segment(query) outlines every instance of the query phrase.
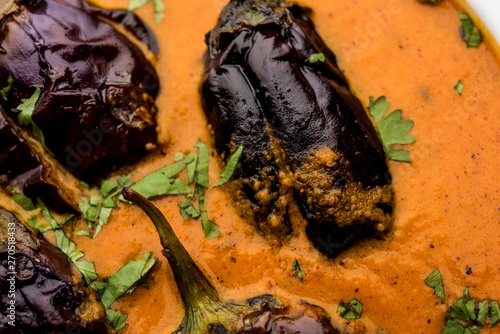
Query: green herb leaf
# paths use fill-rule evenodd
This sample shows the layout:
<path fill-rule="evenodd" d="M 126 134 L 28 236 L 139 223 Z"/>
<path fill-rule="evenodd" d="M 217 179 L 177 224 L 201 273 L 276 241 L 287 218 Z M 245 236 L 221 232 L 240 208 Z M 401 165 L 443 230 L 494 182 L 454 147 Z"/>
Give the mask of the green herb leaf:
<path fill-rule="evenodd" d="M 10 74 L 7 79 L 7 86 L 3 88 L 0 92 L 0 95 L 5 99 L 3 100 L 7 100 L 8 94 L 10 91 L 14 82 L 14 80 L 12 76 Z"/>
<path fill-rule="evenodd" d="M 489 312 L 489 301 L 488 299 L 484 299 L 483 301 L 478 303 L 479 309 L 478 311 L 477 322 L 481 324 L 482 325 L 484 325 L 488 316 Z"/>
<path fill-rule="evenodd" d="M 308 62 L 312 64 L 312 63 L 323 62 L 325 61 L 325 57 L 323 53 L 317 53 L 312 55 L 311 55 L 309 59 L 308 58 Z"/>
<path fill-rule="evenodd" d="M 43 224 L 40 223 L 36 217 L 37 216 L 31 216 L 33 217 L 29 217 L 27 221 L 28 225 L 32 228 L 39 231 L 39 232 L 44 233 L 48 231 L 52 230 L 52 228 L 51 226 L 47 226 Z"/>
<path fill-rule="evenodd" d="M 191 217 L 195 219 L 197 219 L 200 217 L 200 213 L 196 210 L 192 202 L 185 198 L 182 204 L 178 204 L 182 216 L 185 220 L 190 218 Z"/>
<path fill-rule="evenodd" d="M 20 112 L 18 115 L 18 123 L 23 126 L 27 126 L 31 125 L 32 127 L 33 136 L 40 142 L 42 146 L 49 154 L 54 155 L 48 148 L 45 143 L 45 139 L 43 134 L 39 127 L 36 125 L 32 119 L 32 115 L 34 111 L 37 102 L 40 96 L 41 92 L 40 88 L 36 88 L 35 92 L 33 94 L 30 98 L 20 100 L 22 102 L 17 108 Z"/>
<path fill-rule="evenodd" d="M 12 199 L 20 206 L 26 211 L 32 211 L 36 209 L 36 206 L 32 200 L 28 197 L 14 190 L 10 193 L 12 194 Z"/>
<path fill-rule="evenodd" d="M 413 127 L 414 123 L 411 119 L 401 119 L 402 114 L 402 110 L 395 110 L 390 113 L 384 118 L 382 118 L 387 111 L 390 105 L 386 100 L 385 96 L 380 96 L 374 101 L 372 96 L 369 97 L 369 107 L 370 113 L 377 125 L 381 140 L 386 151 L 389 159 L 397 161 L 408 162 L 412 161 L 409 155 L 409 151 L 391 148 L 391 145 L 395 144 L 399 144 L 401 145 L 413 143 L 416 139 L 414 136 L 406 135 Z"/>
<path fill-rule="evenodd" d="M 454 88 L 457 92 L 460 97 L 461 95 L 464 87 L 464 83 L 459 80 L 458 80 L 455 86 L 454 87 Z"/>
<path fill-rule="evenodd" d="M 197 166 L 196 173 L 196 183 L 208 189 L 209 185 L 208 175 L 209 167 L 209 154 L 207 145 L 202 142 L 199 139 L 195 146 L 199 149 Z"/>
<path fill-rule="evenodd" d="M 94 281 L 98 278 L 95 268 L 92 262 L 86 261 L 74 261 L 75 266 L 78 268 L 83 275 L 85 280 L 87 284 L 89 284 Z"/>
<path fill-rule="evenodd" d="M 212 238 L 216 237 L 220 235 L 219 226 L 217 225 L 209 219 L 205 207 L 205 196 L 204 191 L 201 186 L 196 186 L 196 190 L 198 195 L 198 203 L 201 214 L 202 227 L 204 231 L 206 238 Z"/>
<path fill-rule="evenodd" d="M 478 330 L 477 326 L 471 326 L 466 328 L 465 329 L 464 334 L 478 334 L 482 332 L 479 330 Z"/>
<path fill-rule="evenodd" d="M 89 237 L 90 236 L 90 232 L 87 230 L 82 230 L 78 231 L 72 234 L 74 235 L 81 236 L 85 236 Z"/>
<path fill-rule="evenodd" d="M 300 265 L 297 259 L 298 258 L 294 258 L 294 260 L 293 265 L 291 269 L 294 270 L 297 276 L 300 281 L 303 281 L 304 278 L 303 275 Z"/>
<path fill-rule="evenodd" d="M 437 268 L 424 280 L 425 284 L 434 289 L 434 294 L 441 299 L 441 304 L 443 304 L 445 299 L 444 286 L 443 287 L 442 277 L 440 272 L 438 268 Z"/>
<path fill-rule="evenodd" d="M 100 191 L 103 197 L 107 197 L 112 191 L 116 189 L 118 185 L 113 182 L 114 181 L 108 180 L 106 180 L 101 184 Z"/>
<path fill-rule="evenodd" d="M 447 318 L 445 327 L 441 333 L 442 334 L 464 334 L 465 330 L 465 327 L 461 324 L 451 319 L 448 319 Z"/>
<path fill-rule="evenodd" d="M 162 1 L 163 0 L 151 0 L 153 2 L 155 14 L 155 20 L 157 24 L 160 24 L 164 17 L 164 11 L 165 7 Z M 131 11 L 135 10 L 147 4 L 150 0 L 133 0 L 129 0 L 129 8 L 127 8 Z"/>
<path fill-rule="evenodd" d="M 358 319 L 361 317 L 363 306 L 358 300 L 354 299 L 352 299 L 349 303 L 345 303 L 341 300 L 336 312 L 340 312 L 340 316 L 344 318 L 344 319 L 353 320 Z"/>
<path fill-rule="evenodd" d="M 224 184 L 229 181 L 235 170 L 238 163 L 240 157 L 243 151 L 243 145 L 240 145 L 234 154 L 232 154 L 228 161 L 228 162 L 224 171 L 220 174 L 221 180 L 218 182 L 213 186 L 214 188 Z"/>
<path fill-rule="evenodd" d="M 476 28 L 473 28 L 469 40 L 467 44 L 467 47 L 476 47 L 480 45 L 482 41 L 482 35 L 480 30 Z"/>
<path fill-rule="evenodd" d="M 110 324 L 116 332 L 120 331 L 121 329 L 125 328 L 128 315 L 126 314 L 120 313 L 111 309 L 106 309 L 106 315 L 108 320 Z"/>
<path fill-rule="evenodd" d="M 498 301 L 492 299 L 490 309 L 490 314 L 492 327 L 496 325 L 499 322 L 500 318 L 500 309 Z"/>
<path fill-rule="evenodd" d="M 186 159 L 186 163 L 188 178 L 189 183 L 192 183 L 194 180 L 198 158 L 198 154 L 193 152 L 190 152 L 187 157 Z"/>
<path fill-rule="evenodd" d="M 107 310 L 113 302 L 127 292 L 132 291 L 139 283 L 150 271 L 157 261 L 157 259 L 153 257 L 151 252 L 147 252 L 144 256 L 142 260 L 132 261 L 122 266 L 105 281 L 94 282 L 91 287 L 101 296 L 101 300 Z"/>
<path fill-rule="evenodd" d="M 480 30 L 475 28 L 470 18 L 466 13 L 457 10 L 459 18 L 462 23 L 461 31 L 463 35 L 462 38 L 467 44 L 467 47 L 474 47 L 478 46 L 481 42 L 482 38 Z"/>
<path fill-rule="evenodd" d="M 80 181 L 80 185 L 81 187 L 86 189 L 89 190 L 91 189 L 91 186 L 87 183 L 83 181 Z"/>

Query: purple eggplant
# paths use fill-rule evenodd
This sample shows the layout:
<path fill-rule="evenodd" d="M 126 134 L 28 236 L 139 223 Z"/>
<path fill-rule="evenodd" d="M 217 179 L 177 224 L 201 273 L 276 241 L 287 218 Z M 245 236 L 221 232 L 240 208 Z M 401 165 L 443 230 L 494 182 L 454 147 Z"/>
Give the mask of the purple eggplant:
<path fill-rule="evenodd" d="M 207 36 L 206 70 L 201 87 L 202 103 L 208 119 L 214 131 L 217 150 L 225 160 L 240 145 L 245 146 L 237 179 L 230 186 L 243 216 L 248 217 L 264 235 L 275 235 L 284 240 L 293 229 L 287 216 L 290 206 L 297 203 L 308 223 L 307 232 L 315 246 L 329 256 L 333 256 L 364 236 L 374 234 L 381 235 L 390 228 L 393 218 L 393 192 L 385 154 L 378 135 L 359 100 L 351 93 L 346 79 L 337 65 L 335 56 L 318 34 L 309 16 L 309 9 L 281 0 L 232 0 L 223 10 L 216 26 Z"/>
<path fill-rule="evenodd" d="M 52 245 L 40 233 L 36 234 L 26 227 L 10 212 L 0 206 L 0 333 L 71 333 L 104 334 L 113 332 L 106 319 L 104 308 L 95 292 L 88 287 L 81 274 L 64 253 Z"/>
<path fill-rule="evenodd" d="M 0 88 L 9 87 L 9 77 L 14 78 L 10 88 L 0 102 L 7 115 L 17 123 L 19 112 L 17 108 L 23 99 L 29 99 L 38 88 L 41 92 L 32 114 L 32 121 L 41 130 L 47 147 L 61 164 L 78 178 L 91 183 L 105 176 L 118 167 L 135 163 L 157 145 L 157 129 L 155 100 L 159 91 L 159 79 L 151 61 L 158 51 L 157 42 L 152 32 L 139 18 L 129 11 L 102 9 L 81 0 L 6 0 L 12 4 L 0 17 Z"/>

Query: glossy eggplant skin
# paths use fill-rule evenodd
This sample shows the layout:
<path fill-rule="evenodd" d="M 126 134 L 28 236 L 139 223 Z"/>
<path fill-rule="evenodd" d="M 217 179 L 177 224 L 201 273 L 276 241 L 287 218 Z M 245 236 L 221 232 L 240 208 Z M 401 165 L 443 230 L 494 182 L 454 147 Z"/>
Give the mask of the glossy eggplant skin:
<path fill-rule="evenodd" d="M 7 77 L 13 76 L 14 82 L 6 99 L 0 99 L 0 103 L 10 118 L 16 121 L 19 113 L 17 109 L 22 99 L 29 98 L 38 87 L 42 91 L 32 116 L 34 123 L 41 129 L 48 147 L 60 163 L 77 177 L 91 183 L 123 165 L 135 163 L 157 144 L 155 99 L 159 91 L 159 79 L 153 66 L 139 46 L 113 26 L 110 22 L 120 24 L 153 52 L 159 51 L 156 39 L 149 28 L 136 16 L 129 11 L 101 9 L 81 0 L 18 1 L 18 9 L 0 19 L 0 87 L 7 87 Z"/>
<path fill-rule="evenodd" d="M 108 333 L 112 332 L 106 320 L 104 309 L 97 296 L 84 282 L 80 273 L 60 250 L 52 245 L 40 234 L 36 235 L 26 227 L 10 212 L 0 206 L 0 333 Z M 15 300 L 15 318 L 10 310 L 12 306 L 11 300 Z"/>
<path fill-rule="evenodd" d="M 242 212 L 266 234 L 272 233 L 281 237 L 292 230 L 286 214 L 291 203 L 296 202 L 309 223 L 307 231 L 315 246 L 328 255 L 333 256 L 363 235 L 375 232 L 382 235 L 392 223 L 393 192 L 385 155 L 378 136 L 361 103 L 351 92 L 346 79 L 338 67 L 334 55 L 317 33 L 309 15 L 311 10 L 279 0 L 233 0 L 224 9 L 217 25 L 207 36 L 208 52 L 206 59 L 206 70 L 202 84 L 202 104 L 214 132 L 217 149 L 224 159 L 241 144 L 245 146 L 239 178 L 232 186 Z M 324 54 L 325 60 L 314 63 L 309 62 L 311 55 Z M 315 234 L 319 227 L 322 231 L 321 240 Z"/>
<path fill-rule="evenodd" d="M 9 191 L 15 190 L 35 200 L 39 198 L 53 209 L 59 212 L 79 213 L 77 205 L 79 199 L 76 179 L 72 184 L 68 181 L 71 177 L 60 178 L 61 173 L 64 173 L 63 169 L 49 163 L 50 158 L 44 154 L 43 150 L 34 139 L 30 139 L 26 131 L 17 126 L 5 115 L 0 105 L 0 186 Z"/>

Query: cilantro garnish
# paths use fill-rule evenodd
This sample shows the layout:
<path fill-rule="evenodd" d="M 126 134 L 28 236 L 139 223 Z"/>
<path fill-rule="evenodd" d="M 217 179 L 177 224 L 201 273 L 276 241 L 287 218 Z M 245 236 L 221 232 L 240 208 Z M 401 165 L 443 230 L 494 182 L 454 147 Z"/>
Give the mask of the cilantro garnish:
<path fill-rule="evenodd" d="M 22 102 L 17 108 L 20 112 L 18 115 L 18 123 L 22 126 L 27 126 L 31 125 L 32 127 L 33 136 L 40 142 L 45 151 L 52 155 L 53 154 L 46 145 L 44 136 L 40 128 L 36 125 L 32 119 L 32 115 L 34 111 L 37 102 L 40 96 L 41 92 L 40 88 L 36 88 L 35 92 L 33 94 L 30 98 L 20 100 Z"/>
<path fill-rule="evenodd" d="M 336 312 L 340 312 L 340 316 L 344 318 L 344 319 L 353 320 L 358 319 L 360 318 L 362 313 L 363 307 L 362 303 L 355 299 L 352 299 L 349 303 L 345 303 L 341 300 Z"/>
<path fill-rule="evenodd" d="M 319 62 L 323 62 L 325 61 L 325 57 L 323 53 L 318 53 L 311 55 L 309 59 L 308 58 L 308 62 L 312 64 L 315 63 Z"/>
<path fill-rule="evenodd" d="M 164 13 L 165 7 L 162 1 L 163 0 L 129 0 L 129 4 L 128 9 L 131 11 L 135 10 L 142 7 L 151 1 L 153 3 L 155 14 L 155 19 L 157 24 L 160 24 L 164 17 Z"/>
<path fill-rule="evenodd" d="M 12 191 L 11 192 L 12 196 L 12 200 L 13 200 L 26 211 L 32 211 L 36 209 L 36 206 L 32 200 L 28 197 L 14 190 Z"/>
<path fill-rule="evenodd" d="M 0 90 L 0 95 L 5 99 L 3 100 L 7 100 L 8 94 L 10 91 L 14 82 L 13 76 L 9 75 L 7 81 L 7 86 Z"/>
<path fill-rule="evenodd" d="M 479 29 L 475 28 L 470 18 L 466 13 L 457 10 L 459 18 L 462 23 L 460 30 L 463 40 L 467 43 L 467 47 L 474 47 L 478 46 L 481 42 L 482 38 L 481 33 Z"/>
<path fill-rule="evenodd" d="M 293 266 L 292 266 L 291 270 L 294 270 L 297 276 L 300 281 L 304 281 L 302 280 L 304 279 L 300 264 L 299 263 L 297 259 L 298 258 L 294 258 Z"/>
<path fill-rule="evenodd" d="M 214 188 L 224 184 L 228 182 L 233 174 L 236 167 L 243 151 L 243 145 L 240 145 L 236 151 L 229 159 L 226 166 L 225 170 L 220 174 L 221 180 L 218 182 L 213 186 Z"/>
<path fill-rule="evenodd" d="M 445 300 L 444 285 L 443 287 L 442 277 L 440 272 L 438 268 L 437 268 L 424 280 L 425 284 L 434 289 L 434 294 L 441 299 L 441 304 L 443 304 Z"/>
<path fill-rule="evenodd" d="M 386 117 L 382 118 L 387 111 L 390 105 L 385 96 L 380 96 L 374 101 L 372 96 L 369 97 L 369 107 L 370 113 L 377 125 L 378 131 L 380 135 L 382 143 L 387 153 L 389 159 L 396 161 L 408 162 L 412 161 L 408 154 L 411 152 L 401 149 L 396 149 L 390 146 L 396 144 L 404 145 L 412 143 L 417 139 L 414 137 L 406 134 L 413 128 L 414 122 L 409 119 L 401 119 L 402 113 L 400 109 L 390 112 Z"/>
<path fill-rule="evenodd" d="M 147 252 L 144 256 L 142 260 L 132 261 L 120 267 L 118 270 L 105 280 L 93 282 L 91 286 L 101 297 L 101 300 L 105 307 L 107 316 L 109 321 L 115 330 L 118 331 L 124 328 L 126 323 L 127 315 L 115 311 L 109 308 L 116 300 L 126 293 L 132 293 L 139 283 L 150 273 L 153 266 L 157 263 L 157 259 L 153 257 L 151 252 Z"/>
<path fill-rule="evenodd" d="M 464 83 L 459 80 L 458 80 L 454 87 L 454 88 L 457 92 L 460 97 L 462 94 L 462 92 L 464 87 Z"/>
<path fill-rule="evenodd" d="M 490 313 L 491 325 L 493 328 L 499 320 L 498 313 L 499 315 L 498 301 L 485 299 L 480 301 L 470 298 L 469 293 L 469 287 L 464 287 L 463 296 L 454 303 L 450 305 L 446 312 L 446 321 L 442 334 L 475 334 L 480 333 L 479 327 L 485 324 Z M 437 267 L 425 280 L 426 284 L 434 289 L 436 296 L 441 297 L 441 303 L 444 303 L 444 290 L 441 275 Z"/>
<path fill-rule="evenodd" d="M 180 152 L 175 154 L 174 162 L 159 169 L 134 182 L 130 181 L 130 177 L 126 176 L 116 180 L 107 180 L 102 183 L 100 189 L 100 195 L 95 195 L 89 198 L 83 197 L 79 207 L 88 224 L 88 231 L 83 230 L 76 233 L 78 235 L 90 235 L 90 231 L 94 228 L 93 239 L 97 236 L 103 225 L 107 224 L 110 214 L 119 201 L 126 202 L 121 195 L 122 188 L 126 186 L 149 198 L 165 195 L 187 195 L 179 206 L 180 212 L 184 219 L 194 218 L 196 220 L 200 218 L 206 238 L 211 238 L 220 235 L 217 225 L 209 219 L 205 206 L 205 189 L 209 187 L 209 153 L 207 145 L 199 140 L 195 146 L 200 152 L 190 152 L 185 156 Z M 230 179 L 236 167 L 243 148 L 242 145 L 230 158 L 225 170 L 221 175 L 222 180 L 214 186 L 219 186 Z M 186 169 L 188 182 L 180 178 L 180 174 Z M 188 199 L 192 199 L 197 196 L 198 209 L 194 206 L 194 201 Z"/>

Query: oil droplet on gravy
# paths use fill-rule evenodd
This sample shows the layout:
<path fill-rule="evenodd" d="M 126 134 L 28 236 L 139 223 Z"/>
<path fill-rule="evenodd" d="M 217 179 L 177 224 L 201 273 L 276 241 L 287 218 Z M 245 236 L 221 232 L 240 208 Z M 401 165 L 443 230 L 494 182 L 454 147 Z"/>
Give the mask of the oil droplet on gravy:
<path fill-rule="evenodd" d="M 454 3 L 444 0 L 438 5 L 425 5 L 416 0 L 386 0 L 352 1 L 309 0 L 299 2 L 314 9 L 313 19 L 319 32 L 338 57 L 339 65 L 349 79 L 352 89 L 366 106 L 369 96 L 386 95 L 393 109 L 403 109 L 403 117 L 414 119 L 415 126 L 411 133 L 418 140 L 409 147 L 413 164 L 390 163 L 396 197 L 396 222 L 386 239 L 365 241 L 328 261 L 314 249 L 302 232 L 281 248 L 270 246 L 239 217 L 223 187 L 207 191 L 207 205 L 210 218 L 220 226 L 221 236 L 214 239 L 205 239 L 199 222 L 182 220 L 177 205 L 181 198 L 165 197 L 155 200 L 194 259 L 204 270 L 224 298 L 242 302 L 245 298 L 265 293 L 276 293 L 292 300 L 304 299 L 324 307 L 336 322 L 345 323 L 335 312 L 340 300 L 359 299 L 364 305 L 362 318 L 356 321 L 373 333 L 377 327 L 388 333 L 440 333 L 444 325 L 445 306 L 439 304 L 431 289 L 424 284 L 424 279 L 436 267 L 441 268 L 448 304 L 460 297 L 464 287 L 469 285 L 471 297 L 500 299 L 500 246 L 498 235 L 500 220 L 500 172 L 500 125 L 497 102 L 500 91 L 500 65 L 493 52 L 492 44 L 486 40 L 477 48 L 467 48 L 458 34 L 460 24 Z M 155 31 L 161 47 L 157 68 L 163 86 L 158 100 L 160 136 L 168 144 L 166 157 L 139 166 L 134 173 L 137 178 L 172 161 L 175 152 L 192 150 L 197 138 L 211 144 L 205 117 L 199 101 L 199 86 L 203 72 L 204 36 L 214 25 L 225 0 L 194 0 L 190 2 L 165 0 L 165 18 L 160 25 L 154 23 L 152 3 L 136 11 Z M 161 247 L 152 223 L 135 207 L 120 205 L 96 239 L 75 236 L 74 240 L 103 276 L 111 275 L 123 262 L 152 250 L 159 261 L 146 288 L 140 287 L 114 304 L 112 308 L 129 314 L 127 326 L 121 333 L 169 333 L 176 329 L 183 317 L 183 306 L 167 262 L 160 253 Z M 295 256 L 299 259 L 305 278 L 301 283 L 290 270 Z M 106 7 L 127 7 L 127 0 L 99 0 L 99 4 Z M 216 184 L 220 170 L 213 158 L 210 163 L 210 184 Z M 459 78 L 466 85 L 461 96 L 452 88 Z M 291 215 L 295 225 L 305 225 L 297 211 Z M 466 275 L 466 266 L 473 268 L 471 275 Z M 481 333 L 494 333 L 490 328 L 484 328 Z"/>

